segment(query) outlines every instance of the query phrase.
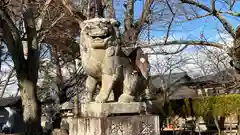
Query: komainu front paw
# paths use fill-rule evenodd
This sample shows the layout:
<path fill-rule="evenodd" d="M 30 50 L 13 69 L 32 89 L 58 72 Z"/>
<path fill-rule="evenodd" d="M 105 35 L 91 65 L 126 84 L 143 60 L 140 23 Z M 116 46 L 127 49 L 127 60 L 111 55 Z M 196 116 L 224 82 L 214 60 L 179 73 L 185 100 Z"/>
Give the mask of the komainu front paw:
<path fill-rule="evenodd" d="M 125 103 L 135 102 L 134 101 L 134 97 L 130 95 L 127 94 L 123 94 L 119 97 L 118 102 Z"/>
<path fill-rule="evenodd" d="M 105 103 L 107 101 L 107 97 L 104 95 L 99 94 L 99 95 L 96 96 L 95 101 L 97 103 Z"/>

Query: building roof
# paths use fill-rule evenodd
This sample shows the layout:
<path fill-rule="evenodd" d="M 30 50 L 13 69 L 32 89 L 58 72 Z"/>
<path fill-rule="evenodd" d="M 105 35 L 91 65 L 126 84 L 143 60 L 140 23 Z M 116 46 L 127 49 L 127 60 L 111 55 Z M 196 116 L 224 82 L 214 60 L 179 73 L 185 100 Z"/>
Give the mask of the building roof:
<path fill-rule="evenodd" d="M 175 73 L 168 75 L 158 75 L 152 76 L 152 84 L 157 88 L 161 88 L 160 84 L 163 79 L 166 81 L 168 79 L 171 89 L 170 90 L 170 94 L 172 91 L 172 93 L 169 98 L 172 99 L 177 99 L 190 98 L 197 97 L 198 95 L 196 90 L 198 89 L 195 89 L 201 87 L 205 88 L 204 87 L 210 88 L 208 87 L 221 87 L 224 82 L 225 86 L 231 85 L 233 80 L 234 69 L 228 69 L 218 72 L 218 73 L 200 77 L 195 79 L 191 78 L 186 72 L 176 73 Z M 239 93 L 239 91 L 232 91 L 232 90 L 228 93 Z"/>
<path fill-rule="evenodd" d="M 191 98 L 198 97 L 198 95 L 196 89 L 193 89 L 183 85 L 179 87 L 173 91 L 172 92 L 169 96 L 169 99 L 173 100 L 187 98 Z"/>
<path fill-rule="evenodd" d="M 162 80 L 166 81 L 167 82 L 171 85 L 172 84 L 183 84 L 189 82 L 191 82 L 193 79 L 185 72 L 182 72 L 178 73 L 173 73 L 169 75 L 170 74 L 160 75 L 155 75 L 151 77 L 152 79 L 152 84 L 157 88 L 159 88 L 159 85 Z"/>

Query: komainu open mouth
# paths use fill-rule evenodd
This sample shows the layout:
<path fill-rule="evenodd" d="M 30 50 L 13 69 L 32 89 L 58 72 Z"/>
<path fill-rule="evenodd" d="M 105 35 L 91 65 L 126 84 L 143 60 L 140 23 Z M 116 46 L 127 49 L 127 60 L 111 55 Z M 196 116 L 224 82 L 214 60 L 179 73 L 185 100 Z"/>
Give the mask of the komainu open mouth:
<path fill-rule="evenodd" d="M 94 36 L 90 36 L 94 39 L 105 39 L 111 36 L 109 33 L 105 35 Z"/>

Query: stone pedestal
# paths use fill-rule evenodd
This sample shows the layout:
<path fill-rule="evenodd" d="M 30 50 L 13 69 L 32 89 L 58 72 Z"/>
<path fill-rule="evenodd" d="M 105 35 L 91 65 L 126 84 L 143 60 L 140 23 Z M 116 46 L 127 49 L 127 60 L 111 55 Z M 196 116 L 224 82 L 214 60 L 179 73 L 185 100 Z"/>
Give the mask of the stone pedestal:
<path fill-rule="evenodd" d="M 160 135 L 159 120 L 159 116 L 155 114 L 149 114 L 149 106 L 152 108 L 153 104 L 149 105 L 144 103 L 138 102 L 133 103 L 105 103 L 99 104 L 101 103 L 96 103 L 82 104 L 80 108 L 78 108 L 80 115 L 79 117 L 72 117 L 69 124 L 69 134 L 72 135 Z"/>

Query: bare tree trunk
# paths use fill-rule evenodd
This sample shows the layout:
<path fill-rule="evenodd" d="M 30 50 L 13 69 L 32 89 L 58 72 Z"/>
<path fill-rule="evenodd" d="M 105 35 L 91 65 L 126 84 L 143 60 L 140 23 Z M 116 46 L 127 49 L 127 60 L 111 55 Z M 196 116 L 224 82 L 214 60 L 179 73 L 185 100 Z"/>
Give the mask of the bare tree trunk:
<path fill-rule="evenodd" d="M 59 50 L 57 45 L 54 45 L 54 48 L 53 55 L 56 66 L 56 80 L 57 78 L 56 82 L 60 90 L 63 88 L 63 79 L 61 67 L 60 62 L 58 55 Z"/>
<path fill-rule="evenodd" d="M 219 121 L 218 122 L 217 117 L 214 117 L 214 121 L 216 125 L 218 130 L 218 134 L 220 135 L 224 135 L 224 129 L 225 117 L 223 117 L 221 116 Z"/>
<path fill-rule="evenodd" d="M 36 92 L 37 88 L 36 84 L 37 84 L 38 75 L 39 61 L 38 63 L 39 57 L 39 53 L 37 49 L 36 32 L 34 20 L 31 8 L 27 7 L 23 15 L 24 17 L 25 24 L 27 36 L 28 48 L 28 57 L 27 61 L 24 57 L 22 45 L 22 41 L 18 30 L 12 21 L 10 17 L 4 9 L 0 9 L 0 15 L 2 19 L 2 26 L 4 34 L 4 38 L 9 51 L 12 57 L 17 75 L 19 83 L 19 87 L 21 94 L 23 109 L 23 117 L 25 125 L 24 126 L 24 135 L 37 135 L 41 134 L 41 129 L 40 120 L 41 114 L 40 105 L 37 99 Z"/>
<path fill-rule="evenodd" d="M 40 135 L 42 130 L 41 127 L 41 110 L 40 103 L 37 98 L 36 92 L 37 90 L 37 85 L 36 87 L 38 76 L 37 77 L 38 61 L 38 52 L 34 50 L 32 50 L 28 53 L 32 53 L 28 59 L 27 65 L 32 68 L 27 69 L 23 70 L 26 72 L 22 73 L 19 73 L 18 76 L 19 83 L 19 87 L 21 94 L 22 103 L 23 107 L 23 119 L 25 124 L 24 127 L 24 135 Z"/>
<path fill-rule="evenodd" d="M 221 133 L 219 134 L 224 135 L 225 123 L 225 117 L 223 117 L 221 116 L 219 121 L 219 125 Z"/>
<path fill-rule="evenodd" d="M 36 102 L 37 98 L 35 93 L 36 89 L 36 85 L 31 81 L 26 78 L 21 80 L 20 81 L 21 91 L 21 95 L 23 107 L 23 117 L 25 125 L 24 126 L 24 134 L 27 135 L 37 135 L 41 134 L 40 116 L 41 116 L 40 106 L 38 102 Z"/>
<path fill-rule="evenodd" d="M 218 135 L 222 134 L 221 133 L 220 127 L 218 121 L 217 117 L 214 117 L 214 122 L 216 126 L 218 131 Z"/>
<path fill-rule="evenodd" d="M 20 74 L 18 78 L 19 78 L 21 95 L 23 107 L 23 116 L 25 124 L 24 126 L 25 135 L 37 135 L 41 134 L 41 108 L 39 100 L 38 102 L 36 91 L 37 93 L 38 68 L 39 70 L 39 55 L 37 37 L 36 27 L 33 15 L 33 11 L 29 4 L 27 7 L 24 13 L 23 12 L 24 21 L 26 29 L 27 36 L 28 50 L 28 56 L 26 62 L 27 66 L 24 68 L 23 73 L 18 73 Z"/>

